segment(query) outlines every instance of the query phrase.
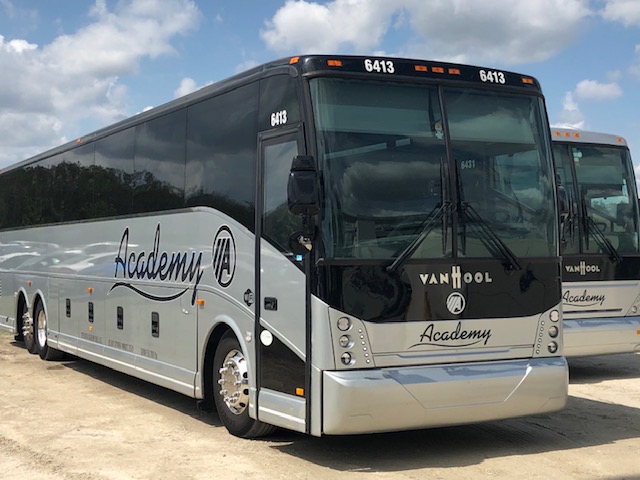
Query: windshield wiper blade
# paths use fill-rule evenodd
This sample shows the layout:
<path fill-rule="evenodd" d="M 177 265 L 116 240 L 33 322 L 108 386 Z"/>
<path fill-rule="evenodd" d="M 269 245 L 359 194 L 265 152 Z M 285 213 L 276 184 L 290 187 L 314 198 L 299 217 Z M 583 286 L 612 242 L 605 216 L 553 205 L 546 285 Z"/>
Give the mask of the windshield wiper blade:
<path fill-rule="evenodd" d="M 484 235 L 484 239 L 488 239 L 492 241 L 493 245 L 504 259 L 508 262 L 511 269 L 516 270 L 521 270 L 521 267 L 516 256 L 513 252 L 500 238 L 493 230 L 490 226 L 476 211 L 470 203 L 464 202 L 462 204 L 462 213 L 475 223 Z M 493 250 L 482 240 L 490 251 Z"/>
<path fill-rule="evenodd" d="M 586 217 L 588 229 L 592 234 L 599 246 L 604 250 L 608 251 L 610 260 L 615 263 L 619 263 L 622 262 L 622 258 L 617 250 L 606 236 L 602 233 L 593 219 L 593 218 L 587 215 Z"/>
<path fill-rule="evenodd" d="M 423 227 L 420 233 L 400 254 L 392 264 L 387 267 L 387 272 L 395 272 L 400 266 L 404 264 L 409 257 L 413 254 L 435 227 L 436 223 L 449 208 L 451 205 L 451 201 L 445 201 L 438 209 L 434 208 L 426 218 L 426 222 Z"/>

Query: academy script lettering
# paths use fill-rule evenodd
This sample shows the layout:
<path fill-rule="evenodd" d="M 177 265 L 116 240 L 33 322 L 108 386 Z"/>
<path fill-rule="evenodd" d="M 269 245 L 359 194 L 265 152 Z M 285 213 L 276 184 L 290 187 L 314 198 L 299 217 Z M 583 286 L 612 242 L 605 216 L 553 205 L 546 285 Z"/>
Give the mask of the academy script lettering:
<path fill-rule="evenodd" d="M 203 252 L 170 252 L 160 250 L 161 228 L 158 223 L 155 233 L 152 250 L 148 253 L 143 250 L 138 252 L 129 250 L 129 227 L 125 228 L 120 243 L 117 257 L 115 259 L 115 271 L 114 278 L 122 278 L 128 280 L 154 280 L 169 281 L 193 284 L 194 289 L 191 303 L 195 304 L 196 291 L 203 274 L 201 267 Z M 111 288 L 122 286 L 127 287 L 148 298 L 159 301 L 167 301 L 175 299 L 185 293 L 188 287 L 176 295 L 161 297 L 144 292 L 127 282 L 119 282 Z"/>
<path fill-rule="evenodd" d="M 575 294 L 568 290 L 563 293 L 563 301 L 565 305 L 580 306 L 586 306 L 603 305 L 607 295 L 602 294 L 592 295 L 585 290 L 580 294 Z"/>
<path fill-rule="evenodd" d="M 458 322 L 456 326 L 453 330 L 440 329 L 436 329 L 436 324 L 432 323 L 428 325 L 420 336 L 420 341 L 408 348 L 413 348 L 423 345 L 427 345 L 447 347 L 466 347 L 482 343 L 486 345 L 492 334 L 491 329 L 485 329 L 467 330 L 462 328 L 462 322 Z"/>

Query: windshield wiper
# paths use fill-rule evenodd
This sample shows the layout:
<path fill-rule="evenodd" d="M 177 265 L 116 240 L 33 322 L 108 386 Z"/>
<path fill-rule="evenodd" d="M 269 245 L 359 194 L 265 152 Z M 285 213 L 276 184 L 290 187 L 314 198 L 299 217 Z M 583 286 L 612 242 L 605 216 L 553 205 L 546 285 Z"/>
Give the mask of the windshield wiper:
<path fill-rule="evenodd" d="M 461 203 L 463 215 L 470 219 L 474 224 L 478 226 L 479 231 L 485 235 L 480 239 L 487 248 L 494 256 L 498 256 L 498 254 L 506 260 L 512 270 L 520 270 L 521 267 L 516 256 L 513 252 L 500 238 L 493 230 L 490 226 L 476 211 L 470 203 L 466 202 Z M 488 244 L 487 240 L 491 240 L 492 244 Z"/>
<path fill-rule="evenodd" d="M 392 264 L 387 267 L 387 272 L 394 272 L 413 254 L 431 232 L 436 225 L 436 223 L 450 207 L 452 202 L 446 201 L 438 208 L 434 208 L 428 215 L 425 220 L 426 221 L 420 233 L 400 254 Z"/>
<path fill-rule="evenodd" d="M 584 199 L 582 200 L 584 216 L 587 224 L 586 248 L 589 249 L 588 243 L 589 231 L 591 233 L 601 249 L 609 252 L 609 257 L 612 262 L 617 263 L 622 262 L 622 258 L 617 250 L 606 236 L 601 231 L 592 217 L 588 215 L 586 203 Z"/>

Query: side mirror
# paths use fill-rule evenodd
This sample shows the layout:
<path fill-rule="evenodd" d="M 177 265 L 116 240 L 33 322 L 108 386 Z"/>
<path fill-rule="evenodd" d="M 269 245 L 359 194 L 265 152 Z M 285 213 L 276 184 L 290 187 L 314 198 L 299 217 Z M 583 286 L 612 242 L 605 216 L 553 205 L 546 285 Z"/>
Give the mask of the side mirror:
<path fill-rule="evenodd" d="M 320 206 L 318 176 L 315 160 L 312 156 L 294 156 L 290 171 L 287 188 L 288 198 L 288 207 L 290 212 L 295 215 L 301 215 L 306 216 L 317 215 L 320 211 Z"/>

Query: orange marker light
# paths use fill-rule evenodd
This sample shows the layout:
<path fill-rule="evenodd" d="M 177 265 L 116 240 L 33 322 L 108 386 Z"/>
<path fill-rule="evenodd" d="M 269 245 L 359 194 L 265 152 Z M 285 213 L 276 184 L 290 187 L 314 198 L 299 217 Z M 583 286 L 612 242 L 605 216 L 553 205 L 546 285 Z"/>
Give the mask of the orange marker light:
<path fill-rule="evenodd" d="M 414 67 L 415 71 L 422 72 L 428 72 L 428 70 L 427 66 L 421 65 L 415 65 Z"/>
<path fill-rule="evenodd" d="M 432 72 L 437 73 L 445 73 L 445 72 L 444 68 L 440 67 L 432 67 Z"/>
<path fill-rule="evenodd" d="M 581 134 L 579 133 L 574 133 L 573 136 L 575 138 L 580 138 Z"/>
<path fill-rule="evenodd" d="M 449 68 L 448 71 L 449 74 L 454 75 L 460 75 L 461 73 L 459 69 L 453 68 Z"/>
<path fill-rule="evenodd" d="M 337 67 L 342 67 L 343 65 L 342 61 L 338 60 L 327 60 L 327 62 L 328 66 Z"/>
<path fill-rule="evenodd" d="M 79 137 L 77 140 L 76 138 L 76 143 L 81 143 L 82 141 L 81 137 L 80 139 Z"/>
<path fill-rule="evenodd" d="M 619 137 L 615 139 L 617 140 L 616 141 L 619 143 L 623 143 L 624 141 L 624 139 Z"/>
<path fill-rule="evenodd" d="M 88 287 L 87 290 L 89 294 L 92 294 L 93 291 L 93 287 Z"/>
<path fill-rule="evenodd" d="M 297 396 L 304 396 L 304 389 L 300 387 L 297 387 L 295 391 Z"/>
<path fill-rule="evenodd" d="M 32 286 L 32 281 L 28 280 L 30 281 L 27 281 L 27 285 L 30 286 Z"/>
<path fill-rule="evenodd" d="M 90 325 L 89 327 L 89 331 L 93 331 L 93 325 Z"/>
<path fill-rule="evenodd" d="M 561 137 L 561 133 L 558 131 L 554 131 L 554 133 L 553 131 L 554 135 L 559 137 L 560 135 Z"/>
<path fill-rule="evenodd" d="M 292 64 L 298 63 L 300 57 L 299 56 L 295 56 L 290 59 L 289 63 Z"/>
<path fill-rule="evenodd" d="M 522 77 L 521 79 L 523 84 L 524 83 L 529 85 L 533 85 L 534 83 L 533 79 L 525 77 Z"/>
<path fill-rule="evenodd" d="M 205 303 L 204 299 L 197 299 L 196 302 L 196 304 L 202 307 Z"/>

